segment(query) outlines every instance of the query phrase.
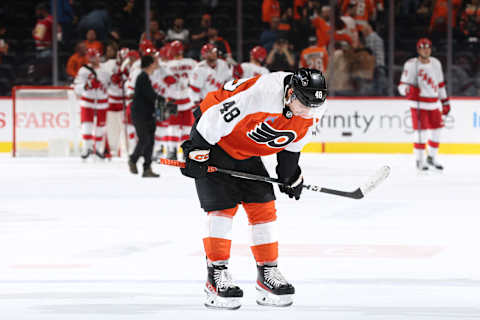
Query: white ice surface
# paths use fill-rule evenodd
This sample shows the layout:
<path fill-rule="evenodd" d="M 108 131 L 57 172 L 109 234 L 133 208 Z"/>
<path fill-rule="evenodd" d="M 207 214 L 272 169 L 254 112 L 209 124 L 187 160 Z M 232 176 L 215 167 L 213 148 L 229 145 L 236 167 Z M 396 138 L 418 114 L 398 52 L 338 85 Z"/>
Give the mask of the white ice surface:
<path fill-rule="evenodd" d="M 80 319 L 230 319 L 381 319 L 480 319 L 480 156 L 440 156 L 447 170 L 442 174 L 417 175 L 412 155 L 346 155 L 304 154 L 301 161 L 306 183 L 341 189 L 352 190 L 364 183 L 369 176 L 385 163 L 393 168 L 390 177 L 363 200 L 354 200 L 308 191 L 303 192 L 301 201 L 291 200 L 276 191 L 280 244 L 280 270 L 296 287 L 295 304 L 289 308 L 278 309 L 256 305 L 254 285 L 256 268 L 248 247 L 248 226 L 244 211 L 240 210 L 234 220 L 233 245 L 230 266 L 234 277 L 245 292 L 242 309 L 235 311 L 207 310 L 203 305 L 203 288 L 206 270 L 201 239 L 205 214 L 199 208 L 193 181 L 180 175 L 177 168 L 154 166 L 163 176 L 159 179 L 145 179 L 129 174 L 124 159 L 108 163 L 81 163 L 78 159 L 0 158 L 0 320 L 29 319 L 51 320 Z M 265 160 L 271 168 L 275 158 L 270 158 Z"/>

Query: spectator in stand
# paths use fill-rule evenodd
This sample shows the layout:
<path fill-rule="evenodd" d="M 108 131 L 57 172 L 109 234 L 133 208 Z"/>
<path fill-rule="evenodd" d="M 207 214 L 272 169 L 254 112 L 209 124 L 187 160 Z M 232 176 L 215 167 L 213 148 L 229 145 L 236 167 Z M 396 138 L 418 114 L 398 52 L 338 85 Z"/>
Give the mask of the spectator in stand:
<path fill-rule="evenodd" d="M 0 65 L 3 61 L 3 56 L 7 55 L 9 50 L 9 46 L 6 40 L 5 41 L 6 27 L 1 21 L 0 23 Z"/>
<path fill-rule="evenodd" d="M 302 6 L 304 7 L 299 8 L 300 12 L 300 19 L 295 19 L 293 27 L 293 39 L 292 43 L 296 51 L 300 51 L 305 48 L 309 46 L 309 37 L 315 36 L 315 32 L 311 24 L 310 18 L 308 14 L 308 10 L 307 6 Z"/>
<path fill-rule="evenodd" d="M 295 65 L 295 59 L 294 54 L 289 48 L 289 44 L 287 39 L 281 38 L 275 42 L 272 49 L 269 53 L 266 59 L 266 65 L 268 69 L 272 72 L 279 71 L 294 71 Z"/>
<path fill-rule="evenodd" d="M 302 13 L 303 7 L 307 4 L 307 0 L 294 0 L 293 9 L 293 18 L 298 21 L 302 19 Z"/>
<path fill-rule="evenodd" d="M 370 21 L 374 21 L 376 17 L 376 9 L 375 4 L 373 0 L 344 0 L 341 7 L 341 12 L 344 13 L 346 12 L 348 7 L 353 5 L 353 11 L 352 18 L 354 18 L 356 22 L 357 30 L 361 30 L 366 23 Z"/>
<path fill-rule="evenodd" d="M 448 0 L 434 0 L 431 19 L 428 31 L 432 37 L 432 41 L 435 42 L 434 38 L 435 39 L 444 38 L 447 29 L 448 21 Z M 461 8 L 462 4 L 462 0 L 452 0 L 453 11 L 452 16 L 453 17 L 452 26 L 454 29 L 456 26 L 456 21 L 458 13 Z"/>
<path fill-rule="evenodd" d="M 477 47 L 480 42 L 480 0 L 472 0 L 471 3 L 467 4 L 464 10 L 461 15 L 461 19 L 459 24 L 460 30 L 466 39 L 467 43 L 471 44 L 475 44 Z"/>
<path fill-rule="evenodd" d="M 269 24 L 271 23 L 273 17 L 275 17 L 279 18 L 280 16 L 280 5 L 278 0 L 263 0 L 262 7 L 262 22 Z"/>
<path fill-rule="evenodd" d="M 359 95 L 363 96 L 367 96 L 372 95 L 373 91 L 373 81 L 375 66 L 375 58 L 372 53 L 369 49 L 365 47 L 364 40 L 363 38 L 360 38 L 359 44 L 358 48 L 354 49 L 349 52 L 354 54 L 351 59 L 350 72 L 355 88 L 355 92 Z M 362 27 L 365 28 L 365 25 Z"/>
<path fill-rule="evenodd" d="M 117 44 L 114 42 L 109 42 L 106 47 L 104 60 L 107 61 L 113 59 L 115 59 L 116 61 L 117 56 L 118 48 Z"/>
<path fill-rule="evenodd" d="M 106 4 L 102 1 L 95 2 L 94 8 L 91 12 L 81 18 L 78 24 L 79 34 L 85 34 L 85 32 L 92 29 L 96 31 L 99 40 L 103 41 L 106 40 L 112 28 L 110 15 L 107 8 Z M 132 21 L 126 20 L 125 24 L 131 25 Z"/>
<path fill-rule="evenodd" d="M 317 45 L 320 47 L 324 46 L 327 47 L 330 41 L 330 18 L 331 6 L 326 5 L 319 8 L 315 8 L 315 12 L 318 14 L 312 20 L 312 24 L 316 31 Z M 334 36 L 336 42 L 345 42 L 351 47 L 355 46 L 353 40 L 350 36 L 346 24 L 341 20 L 339 10 L 336 10 L 335 13 L 335 32 Z"/>
<path fill-rule="evenodd" d="M 69 77 L 71 77 L 71 80 L 75 79 L 77 75 L 80 68 L 84 65 L 88 63 L 88 60 L 86 55 L 87 49 L 85 42 L 80 42 L 76 44 L 75 52 L 68 60 L 66 68 L 66 72 Z"/>
<path fill-rule="evenodd" d="M 345 43 L 336 43 L 337 48 L 334 52 L 332 62 L 332 71 L 331 71 L 334 75 L 333 79 L 329 85 L 329 90 L 336 95 L 341 96 L 353 96 L 358 94 L 354 90 L 350 67 L 352 60 L 353 55 L 352 53 L 353 49 Z"/>
<path fill-rule="evenodd" d="M 293 32 L 292 28 L 293 22 L 293 12 L 292 8 L 287 8 L 283 13 L 280 19 L 279 24 L 277 28 L 280 37 L 288 39 L 291 44 L 293 40 Z"/>
<path fill-rule="evenodd" d="M 300 60 L 299 67 L 306 68 L 321 70 L 325 75 L 328 69 L 328 53 L 326 47 L 318 47 L 317 40 L 314 36 L 309 39 L 310 43 L 310 46 L 302 51 L 300 56 Z"/>
<path fill-rule="evenodd" d="M 386 82 L 387 84 L 386 73 L 385 58 L 384 43 L 383 39 L 373 30 L 371 26 L 367 23 L 362 30 L 362 34 L 365 41 L 365 47 L 371 50 L 375 59 L 375 65 L 373 89 L 374 93 L 378 95 L 382 95 L 386 94 Z"/>
<path fill-rule="evenodd" d="M 36 6 L 35 13 L 38 20 L 32 33 L 35 43 L 36 48 L 37 58 L 45 58 L 50 57 L 52 53 L 51 49 L 52 45 L 52 33 L 53 19 L 49 12 L 47 3 L 41 3 Z"/>
<path fill-rule="evenodd" d="M 475 76 L 475 64 L 476 58 L 474 54 L 468 51 L 455 54 L 454 61 L 452 65 L 452 81 L 450 85 L 452 92 L 453 96 L 474 96 L 478 95 L 478 86 L 479 78 Z"/>
<path fill-rule="evenodd" d="M 231 48 L 227 40 L 220 36 L 218 36 L 218 30 L 214 27 L 210 27 L 207 32 L 208 42 L 209 43 L 213 44 L 217 49 L 217 54 L 219 58 L 224 59 L 230 64 L 232 64 L 232 55 Z"/>
<path fill-rule="evenodd" d="M 273 17 L 270 22 L 270 28 L 266 30 L 263 31 L 260 36 L 260 45 L 263 46 L 269 53 L 274 45 L 274 44 L 278 39 L 279 35 L 278 34 L 278 26 L 280 21 L 279 17 Z"/>
<path fill-rule="evenodd" d="M 62 32 L 62 40 L 64 44 L 65 49 L 71 50 L 72 46 L 71 40 L 73 37 L 73 22 L 75 17 L 73 9 L 71 4 L 72 0 L 57 0 L 57 4 L 58 22 L 60 24 Z"/>
<path fill-rule="evenodd" d="M 84 41 L 87 48 L 87 49 L 90 48 L 96 49 L 102 56 L 103 54 L 103 45 L 100 41 L 96 40 L 96 33 L 94 29 L 91 29 L 87 31 L 86 36 L 86 40 Z"/>
<path fill-rule="evenodd" d="M 166 36 L 164 31 L 160 30 L 159 24 L 157 20 L 151 20 L 150 23 L 150 39 L 155 47 L 158 48 L 162 47 Z M 141 36 L 140 42 L 144 40 L 145 38 L 145 31 Z"/>
<path fill-rule="evenodd" d="M 200 26 L 193 29 L 195 33 L 192 32 L 191 39 L 191 43 L 190 50 L 187 55 L 189 57 L 194 59 L 199 60 L 200 55 L 200 51 L 202 47 L 208 40 L 208 30 L 211 26 L 211 22 L 212 18 L 210 14 L 204 14 L 201 19 Z"/>
<path fill-rule="evenodd" d="M 182 18 L 178 17 L 174 20 L 173 27 L 167 31 L 167 35 L 166 40 L 169 41 L 173 41 L 177 40 L 181 41 L 184 45 L 188 44 L 189 40 L 189 32 L 188 30 L 184 28 L 184 21 Z"/>
<path fill-rule="evenodd" d="M 356 48 L 358 46 L 359 36 L 357 28 L 355 19 L 353 17 L 354 15 L 355 5 L 349 5 L 344 13 L 341 17 L 341 20 L 344 22 L 347 33 L 352 39 L 352 47 Z"/>
<path fill-rule="evenodd" d="M 421 2 L 421 0 L 402 0 L 401 7 L 401 15 L 408 15 L 412 13 L 416 13 L 417 9 L 418 9 Z"/>
<path fill-rule="evenodd" d="M 120 14 L 122 18 L 119 27 L 123 38 L 130 39 L 136 39 L 139 35 L 144 29 L 144 23 L 141 17 L 145 16 L 144 15 L 144 9 L 140 7 L 144 1 L 127 0 L 123 0 L 124 3 Z M 121 23 L 123 22 L 129 22 L 127 23 Z"/>

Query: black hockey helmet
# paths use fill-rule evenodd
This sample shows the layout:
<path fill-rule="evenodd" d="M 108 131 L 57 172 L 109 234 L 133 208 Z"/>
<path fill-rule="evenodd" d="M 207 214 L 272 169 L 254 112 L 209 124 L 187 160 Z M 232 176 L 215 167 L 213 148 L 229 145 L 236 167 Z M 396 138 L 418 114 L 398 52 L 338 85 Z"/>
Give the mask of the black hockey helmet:
<path fill-rule="evenodd" d="M 289 86 L 292 88 L 296 98 L 304 105 L 311 108 L 316 108 L 321 106 L 325 102 L 327 95 L 327 87 L 326 80 L 322 72 L 316 69 L 300 68 L 291 76 Z"/>

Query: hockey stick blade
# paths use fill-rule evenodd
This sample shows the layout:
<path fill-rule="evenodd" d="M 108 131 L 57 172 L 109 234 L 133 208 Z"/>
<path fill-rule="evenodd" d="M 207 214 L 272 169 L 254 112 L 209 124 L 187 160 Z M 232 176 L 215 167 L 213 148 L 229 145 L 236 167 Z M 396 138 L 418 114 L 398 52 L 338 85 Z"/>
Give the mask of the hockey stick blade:
<path fill-rule="evenodd" d="M 346 197 L 354 199 L 360 199 L 364 198 L 366 194 L 370 192 L 375 188 L 382 182 L 387 178 L 391 170 L 389 166 L 383 166 L 372 176 L 370 178 L 364 185 L 351 192 L 332 189 L 320 187 L 313 185 L 304 185 L 304 188 L 308 190 L 320 192 L 339 196 Z"/>

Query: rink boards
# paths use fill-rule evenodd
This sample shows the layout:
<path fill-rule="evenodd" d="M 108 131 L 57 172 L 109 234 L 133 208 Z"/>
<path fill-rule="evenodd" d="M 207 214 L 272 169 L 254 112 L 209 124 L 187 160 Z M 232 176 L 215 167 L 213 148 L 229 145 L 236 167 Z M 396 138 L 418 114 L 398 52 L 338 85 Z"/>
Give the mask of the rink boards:
<path fill-rule="evenodd" d="M 412 143 L 418 139 L 417 134 L 412 128 L 410 111 L 409 107 L 411 102 L 404 99 L 394 98 L 328 98 L 327 103 L 328 111 L 315 127 L 312 140 L 305 148 L 304 152 L 349 153 L 411 153 L 413 149 Z M 442 133 L 440 148 L 440 153 L 461 154 L 480 154 L 480 98 L 451 98 L 451 113 L 444 118 L 445 127 Z M 33 136 L 42 136 L 42 132 L 61 129 L 65 131 L 66 127 L 75 123 L 66 121 L 61 112 L 46 116 L 35 111 L 30 114 L 26 114 L 18 121 L 19 129 L 31 132 Z M 12 100 L 8 98 L 0 98 L 0 152 L 11 152 L 12 148 L 13 127 Z M 33 143 L 44 144 L 48 142 L 38 139 Z M 42 101 L 39 105 L 46 103 Z"/>

